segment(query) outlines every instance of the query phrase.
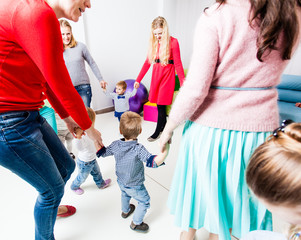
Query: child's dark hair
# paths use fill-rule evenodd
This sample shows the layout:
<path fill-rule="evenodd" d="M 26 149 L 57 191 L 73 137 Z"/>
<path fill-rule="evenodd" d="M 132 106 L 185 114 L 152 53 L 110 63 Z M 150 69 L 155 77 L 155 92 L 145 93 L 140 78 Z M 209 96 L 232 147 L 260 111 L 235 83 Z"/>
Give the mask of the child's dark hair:
<path fill-rule="evenodd" d="M 127 86 L 126 82 L 124 81 L 121 81 L 117 82 L 116 86 L 118 86 L 122 87 L 123 90 L 126 90 Z"/>
<path fill-rule="evenodd" d="M 142 128 L 141 124 L 142 120 L 140 115 L 136 113 L 129 111 L 124 113 L 123 113 L 120 120 L 120 130 L 121 134 L 126 138 L 124 139 L 136 139 L 137 137 L 140 133 Z"/>

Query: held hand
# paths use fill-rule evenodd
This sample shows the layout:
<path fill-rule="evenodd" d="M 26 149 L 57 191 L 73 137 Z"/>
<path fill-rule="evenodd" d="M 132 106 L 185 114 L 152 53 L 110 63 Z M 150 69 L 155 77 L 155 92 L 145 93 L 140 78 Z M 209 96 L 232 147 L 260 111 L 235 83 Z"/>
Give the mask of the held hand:
<path fill-rule="evenodd" d="M 85 133 L 80 127 L 76 127 L 74 130 L 75 134 L 75 138 L 80 139 L 81 139 L 82 135 L 85 135 Z"/>
<path fill-rule="evenodd" d="M 106 89 L 106 86 L 109 84 L 103 80 L 99 82 L 101 83 L 100 84 L 102 89 Z"/>
<path fill-rule="evenodd" d="M 95 145 L 96 149 L 99 149 L 103 147 L 104 146 L 102 142 L 101 134 L 98 130 L 93 127 L 95 126 L 91 126 L 90 128 L 85 131 L 90 139 L 93 140 L 93 141 Z"/>
<path fill-rule="evenodd" d="M 137 82 L 134 83 L 134 88 L 137 89 L 139 88 L 140 84 Z"/>
<path fill-rule="evenodd" d="M 79 126 L 72 118 L 70 115 L 69 117 L 68 117 L 64 119 L 63 119 L 66 124 L 68 129 L 72 135 L 76 138 L 81 138 L 81 137 L 84 133 L 84 132 Z"/>

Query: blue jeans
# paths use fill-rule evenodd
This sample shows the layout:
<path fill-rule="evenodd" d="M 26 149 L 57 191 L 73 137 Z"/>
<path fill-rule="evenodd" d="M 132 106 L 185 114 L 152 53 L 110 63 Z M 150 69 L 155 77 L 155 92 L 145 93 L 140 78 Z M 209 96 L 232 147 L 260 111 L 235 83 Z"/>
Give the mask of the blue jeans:
<path fill-rule="evenodd" d="M 0 113 L 0 165 L 10 170 L 35 188 L 39 194 L 37 198 L 34 210 L 35 226 L 35 240 L 54 240 L 53 230 L 56 218 L 58 207 L 63 196 L 65 184 L 74 170 L 75 164 L 64 146 L 61 142 L 52 128 L 43 117 L 41 117 L 38 111 L 21 111 L 15 112 Z"/>
<path fill-rule="evenodd" d="M 118 118 L 119 122 L 120 122 L 121 117 L 124 112 L 116 112 L 115 110 L 114 115 L 114 116 Z"/>
<path fill-rule="evenodd" d="M 75 87 L 76 91 L 78 92 L 82 99 L 85 105 L 85 106 L 90 107 L 90 105 L 92 97 L 91 85 L 89 84 L 84 84 L 76 86 Z"/>
<path fill-rule="evenodd" d="M 96 160 L 95 160 L 88 162 L 81 161 L 80 159 L 77 159 L 78 174 L 74 181 L 73 181 L 71 185 L 71 189 L 74 190 L 78 189 L 82 183 L 84 183 L 87 178 L 89 175 L 90 173 L 93 177 L 94 181 L 99 188 L 103 187 L 105 184 L 105 183 L 102 177 L 99 166 Z"/>
<path fill-rule="evenodd" d="M 127 213 L 130 211 L 130 202 L 131 198 L 134 198 L 138 203 L 138 205 L 135 210 L 133 218 L 133 221 L 135 225 L 139 225 L 142 223 L 147 210 L 150 206 L 150 197 L 144 185 L 144 184 L 138 186 L 130 187 L 125 186 L 119 182 L 118 182 L 121 192 L 121 206 L 122 212 Z"/>

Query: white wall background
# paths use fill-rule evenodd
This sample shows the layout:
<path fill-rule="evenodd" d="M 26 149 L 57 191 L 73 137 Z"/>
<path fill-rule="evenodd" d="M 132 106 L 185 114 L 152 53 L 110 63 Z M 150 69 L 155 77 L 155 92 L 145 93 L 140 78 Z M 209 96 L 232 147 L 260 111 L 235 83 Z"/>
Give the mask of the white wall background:
<path fill-rule="evenodd" d="M 91 0 L 92 9 L 87 9 L 80 21 L 76 23 L 71 22 L 73 29 L 73 33 L 76 39 L 86 44 L 92 56 L 98 65 L 105 80 L 109 83 L 108 90 L 113 91 L 116 82 L 127 79 L 135 79 L 137 76 L 146 58 L 151 23 L 154 18 L 160 15 L 166 18 L 170 29 L 170 34 L 179 40 L 184 68 L 188 68 L 192 47 L 192 41 L 195 25 L 198 18 L 205 7 L 210 5 L 215 0 L 112 0 L 108 1 L 102 0 Z M 112 101 L 104 95 L 95 77 L 89 67 L 87 66 L 91 81 L 93 95 L 92 102 L 92 106 L 94 110 L 100 110 L 112 106 Z M 151 73 L 151 68 L 142 82 L 149 90 Z"/>
<path fill-rule="evenodd" d="M 146 57 L 151 22 L 156 17 L 160 15 L 165 17 L 168 22 L 170 30 L 170 34 L 179 40 L 183 65 L 188 69 L 191 54 L 194 31 L 197 20 L 205 7 L 210 6 L 215 0 L 112 0 L 108 1 L 102 0 L 91 0 L 92 9 L 87 9 L 80 21 L 72 24 L 74 36 L 79 41 L 86 43 L 93 57 L 98 65 L 105 80 L 109 83 L 108 90 L 113 91 L 116 82 L 127 79 L 135 79 L 139 72 Z M 87 68 L 91 81 L 93 94 L 92 103 L 93 110 L 100 110 L 112 106 L 112 101 L 103 94 L 98 82 L 89 67 Z M 301 68 L 298 66 L 301 59 L 301 48 L 299 48 L 294 57 L 284 72 L 290 74 L 301 75 Z M 150 84 L 151 68 L 142 83 L 148 88 Z"/>

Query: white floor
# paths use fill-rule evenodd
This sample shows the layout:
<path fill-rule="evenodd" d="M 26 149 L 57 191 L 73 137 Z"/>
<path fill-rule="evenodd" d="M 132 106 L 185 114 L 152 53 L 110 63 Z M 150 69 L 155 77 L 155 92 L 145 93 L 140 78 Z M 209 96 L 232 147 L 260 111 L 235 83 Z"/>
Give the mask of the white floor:
<path fill-rule="evenodd" d="M 95 185 L 91 177 L 81 186 L 86 192 L 82 195 L 76 195 L 70 189 L 70 185 L 71 181 L 68 182 L 62 204 L 76 205 L 77 211 L 73 217 L 57 219 L 55 230 L 55 236 L 57 240 L 96 240 L 100 239 L 109 240 L 115 240 L 119 239 L 128 240 L 156 240 L 178 240 L 181 230 L 173 225 L 173 216 L 169 214 L 166 204 L 168 192 L 176 161 L 181 132 L 183 127 L 179 127 L 175 132 L 169 155 L 165 166 L 157 169 L 146 169 L 146 180 L 145 184 L 151 197 L 151 206 L 145 218 L 145 222 L 149 224 L 150 228 L 149 232 L 145 234 L 132 231 L 129 227 L 131 220 L 131 216 L 127 219 L 121 218 L 120 201 L 120 191 L 116 179 L 114 171 L 114 159 L 110 157 L 98 160 L 104 178 L 112 178 L 112 185 L 108 188 L 100 191 Z M 0 181 L 1 185 L 0 206 L 0 240 L 34 240 L 34 234 L 33 207 L 37 193 L 33 188 L 13 174 L 0 166 Z M 97 115 L 96 128 L 101 131 L 105 145 L 109 144 L 120 137 L 118 130 L 118 120 L 113 117 L 113 113 L 107 113 L 105 114 Z M 139 138 L 139 142 L 145 145 L 149 151 L 155 154 L 159 151 L 157 142 L 149 143 L 146 139 L 152 132 L 155 127 L 155 123 L 151 122 L 143 122 L 143 131 Z M 208 238 L 208 233 L 204 228 L 197 232 L 196 240 L 204 240 Z M 274 219 L 275 231 L 281 231 L 284 225 L 280 220 Z M 76 177 L 76 172 L 71 177 L 72 181 Z"/>

